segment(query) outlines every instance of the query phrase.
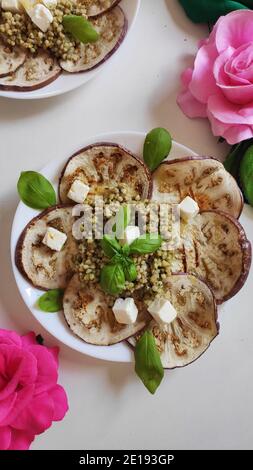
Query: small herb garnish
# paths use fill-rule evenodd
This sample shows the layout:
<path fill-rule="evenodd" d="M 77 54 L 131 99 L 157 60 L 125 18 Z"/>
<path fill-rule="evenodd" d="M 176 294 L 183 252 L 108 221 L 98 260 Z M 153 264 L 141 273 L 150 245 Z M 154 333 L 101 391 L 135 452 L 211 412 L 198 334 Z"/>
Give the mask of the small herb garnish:
<path fill-rule="evenodd" d="M 142 381 L 145 386 L 151 394 L 154 394 L 159 386 L 164 376 L 164 370 L 161 361 L 160 355 L 155 343 L 155 340 L 153 335 L 150 331 L 146 331 L 137 342 L 135 349 L 135 369 L 136 373 Z"/>
<path fill-rule="evenodd" d="M 155 128 L 147 134 L 144 145 L 143 153 L 143 157 L 145 162 L 151 171 L 154 171 L 160 164 L 169 154 L 172 146 L 172 141 L 171 136 L 167 130 L 163 128 Z"/>
<path fill-rule="evenodd" d="M 52 206 L 56 204 L 56 196 L 55 191 L 51 183 L 41 174 L 34 171 L 27 171 L 21 173 L 17 184 L 17 188 L 20 198 L 24 204 L 34 209 L 45 209 Z"/>
<path fill-rule="evenodd" d="M 62 22 L 64 30 L 69 33 L 77 40 L 84 44 L 96 42 L 99 38 L 99 34 L 94 28 L 90 22 L 82 16 L 74 15 L 65 15 Z"/>
<path fill-rule="evenodd" d="M 124 290 L 125 284 L 125 277 L 123 268 L 121 263 L 111 263 L 106 265 L 101 269 L 100 278 L 100 284 L 102 289 L 107 293 L 111 295 L 116 295 L 120 293 Z"/>
<path fill-rule="evenodd" d="M 152 253 L 156 251 L 161 247 L 162 241 L 162 237 L 159 235 L 154 236 L 154 234 L 144 234 L 135 240 L 130 246 L 130 254 L 147 254 Z"/>
<path fill-rule="evenodd" d="M 48 291 L 39 298 L 37 302 L 39 309 L 45 312 L 52 313 L 62 310 L 62 305 L 64 290 L 62 289 L 54 289 Z"/>

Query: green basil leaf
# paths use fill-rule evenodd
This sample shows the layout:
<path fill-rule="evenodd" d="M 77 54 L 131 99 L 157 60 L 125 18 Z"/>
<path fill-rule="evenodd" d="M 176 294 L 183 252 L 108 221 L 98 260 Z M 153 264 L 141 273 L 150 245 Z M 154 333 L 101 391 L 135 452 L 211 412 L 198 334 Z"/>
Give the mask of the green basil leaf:
<path fill-rule="evenodd" d="M 111 258 L 118 253 L 120 253 L 121 249 L 121 247 L 117 240 L 114 238 L 108 235 L 104 235 L 103 239 L 101 241 L 101 246 L 105 254 L 110 258 Z"/>
<path fill-rule="evenodd" d="M 130 253 L 130 248 L 128 244 L 124 244 L 121 249 L 122 253 L 124 256 L 128 256 Z"/>
<path fill-rule="evenodd" d="M 151 171 L 154 171 L 160 164 L 169 154 L 172 146 L 172 141 L 171 136 L 167 130 L 163 128 L 156 128 L 147 134 L 144 145 L 143 153 L 143 157 L 145 162 Z"/>
<path fill-rule="evenodd" d="M 69 33 L 77 40 L 84 44 L 96 42 L 99 38 L 99 34 L 94 28 L 90 22 L 82 16 L 72 15 L 64 15 L 62 22 L 64 30 Z"/>
<path fill-rule="evenodd" d="M 122 206 L 121 206 L 116 215 L 116 222 L 113 226 L 112 229 L 113 233 L 117 231 L 117 234 L 116 234 L 118 238 L 122 238 L 123 234 L 124 231 L 129 224 L 131 220 L 131 210 L 129 206 L 128 205 L 124 205 Z"/>
<path fill-rule="evenodd" d="M 240 181 L 242 189 L 243 192 L 249 204 L 253 206 L 253 145 L 251 145 L 243 156 L 240 167 Z"/>
<path fill-rule="evenodd" d="M 134 262 L 129 258 L 124 258 L 123 263 L 123 268 L 126 280 L 132 282 L 136 280 L 137 276 L 138 275 L 136 266 Z"/>
<path fill-rule="evenodd" d="M 253 8 L 253 0 L 240 0 L 242 1 L 227 0 L 179 0 L 187 15 L 193 22 L 198 23 L 215 23 L 219 17 L 225 15 L 234 10 L 240 9 L 244 9 L 248 7 Z"/>
<path fill-rule="evenodd" d="M 146 331 L 141 337 L 138 341 L 135 348 L 135 369 L 136 373 L 142 381 L 145 386 L 151 394 L 155 393 L 162 380 L 164 376 L 164 370 L 161 361 L 160 355 L 156 346 L 154 336 L 150 331 Z"/>
<path fill-rule="evenodd" d="M 130 246 L 130 254 L 147 254 L 152 253 L 156 251 L 161 247 L 162 242 L 162 238 L 159 234 L 155 237 L 154 238 L 154 234 L 144 234 L 133 242 Z"/>
<path fill-rule="evenodd" d="M 56 195 L 53 187 L 51 183 L 42 175 L 34 171 L 27 171 L 21 173 L 17 184 L 17 188 L 19 196 L 23 203 L 30 207 L 34 209 L 45 209 L 52 206 L 56 204 Z"/>
<path fill-rule="evenodd" d="M 109 264 L 104 266 L 101 271 L 100 276 L 100 283 L 101 287 L 104 291 L 105 292 L 111 295 L 116 295 L 120 293 L 124 290 L 125 284 L 125 277 L 123 269 L 121 264 L 120 263 L 117 263 L 113 264 Z"/>
<path fill-rule="evenodd" d="M 39 309 L 45 312 L 53 313 L 62 310 L 63 307 L 62 304 L 63 299 L 64 291 L 63 289 L 54 289 L 48 291 L 39 298 L 37 302 Z"/>

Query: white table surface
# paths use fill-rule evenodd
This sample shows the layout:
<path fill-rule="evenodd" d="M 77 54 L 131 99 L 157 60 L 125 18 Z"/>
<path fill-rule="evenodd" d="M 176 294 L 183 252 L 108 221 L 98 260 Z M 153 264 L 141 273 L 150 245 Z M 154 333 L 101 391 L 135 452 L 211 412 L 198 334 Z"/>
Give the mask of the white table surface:
<path fill-rule="evenodd" d="M 20 171 L 27 169 L 39 170 L 46 162 L 66 152 L 72 153 L 87 136 L 109 131 L 126 130 L 149 130 L 154 127 L 163 126 L 169 129 L 175 139 L 200 153 L 223 157 L 227 148 L 212 137 L 207 121 L 188 120 L 177 107 L 175 100 L 179 85 L 179 75 L 195 50 L 197 42 L 207 31 L 205 27 L 192 25 L 186 18 L 176 0 L 142 0 L 140 13 L 128 44 L 119 56 L 92 82 L 82 88 L 63 96 L 43 101 L 22 102 L 0 99 L 0 215 L 1 227 L 0 258 L 0 326 L 23 332 L 33 330 L 42 334 L 48 344 L 57 344 L 38 324 L 24 305 L 17 290 L 10 267 L 9 242 L 11 223 L 18 200 L 15 188 Z M 36 438 L 32 449 L 222 449 L 253 449 L 253 381 L 252 368 L 253 346 L 253 318 L 251 294 L 252 275 L 247 285 L 226 307 L 221 319 L 221 332 L 206 354 L 195 363 L 181 370 L 168 371 L 162 385 L 154 397 L 150 395 L 136 377 L 131 364 L 115 364 L 92 359 L 61 345 L 60 364 L 60 381 L 68 393 L 70 409 L 64 421 L 53 425 L 50 430 Z M 247 228 L 253 238 L 252 209 L 246 208 Z"/>

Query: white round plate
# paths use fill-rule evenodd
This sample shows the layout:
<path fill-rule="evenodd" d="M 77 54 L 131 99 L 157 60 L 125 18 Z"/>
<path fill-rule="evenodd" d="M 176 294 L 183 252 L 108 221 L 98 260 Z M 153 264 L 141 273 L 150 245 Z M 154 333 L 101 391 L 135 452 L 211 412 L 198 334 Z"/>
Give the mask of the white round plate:
<path fill-rule="evenodd" d="M 88 72 L 72 74 L 70 73 L 64 72 L 53 82 L 47 86 L 37 90 L 28 92 L 16 92 L 0 90 L 0 96 L 3 97 L 15 99 L 42 99 L 63 94 L 79 87 L 90 80 L 103 70 L 107 65 L 121 50 L 121 48 L 125 46 L 127 39 L 136 19 L 140 5 L 140 0 L 122 0 L 120 5 L 126 16 L 128 23 L 128 30 L 125 39 L 117 51 L 105 62 L 93 70 Z"/>
<path fill-rule="evenodd" d="M 12 228 L 11 241 L 11 251 L 12 263 L 14 274 L 18 288 L 24 301 L 34 316 L 46 330 L 63 343 L 76 350 L 87 355 L 101 359 L 119 362 L 130 362 L 132 359 L 132 352 L 127 343 L 123 342 L 112 346 L 97 346 L 86 343 L 74 335 L 68 327 L 62 313 L 42 313 L 36 306 L 37 298 L 42 295 L 42 291 L 31 286 L 23 277 L 19 272 L 15 265 L 15 249 L 19 236 L 26 225 L 39 212 L 26 206 L 20 201 L 15 215 Z M 93 143 L 101 141 L 106 142 L 115 142 L 127 148 L 137 155 L 141 156 L 145 137 L 145 133 L 129 132 L 119 132 L 121 133 L 104 134 L 93 137 L 85 141 L 77 148 L 73 148 L 73 153 L 79 149 Z M 62 168 L 70 155 L 63 155 L 60 159 L 54 160 L 44 167 L 41 171 L 52 183 L 57 190 L 58 181 Z M 196 155 L 193 151 L 173 141 L 172 149 L 169 158 L 179 158 L 187 155 L 189 156 Z"/>

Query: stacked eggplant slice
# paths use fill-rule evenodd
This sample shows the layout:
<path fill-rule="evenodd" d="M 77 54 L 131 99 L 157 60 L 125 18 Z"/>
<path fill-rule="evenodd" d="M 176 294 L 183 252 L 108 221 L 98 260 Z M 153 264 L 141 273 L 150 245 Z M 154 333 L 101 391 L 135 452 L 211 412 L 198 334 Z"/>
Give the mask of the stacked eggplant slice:
<path fill-rule="evenodd" d="M 111 345 L 126 339 L 133 346 L 145 329 L 152 331 L 165 368 L 182 367 L 194 361 L 203 354 L 220 330 L 217 321 L 217 305 L 231 298 L 242 288 L 247 278 L 251 263 L 251 246 L 238 219 L 244 206 L 240 190 L 235 181 L 226 171 L 220 162 L 212 158 L 200 157 L 166 161 L 152 174 L 143 161 L 129 151 L 115 144 L 102 142 L 84 148 L 71 157 L 64 167 L 59 180 L 59 194 L 60 204 L 45 211 L 30 222 L 21 234 L 16 251 L 16 264 L 22 274 L 36 287 L 47 290 L 59 287 L 65 289 L 63 305 L 65 319 L 72 332 L 86 342 L 98 345 Z M 176 254 L 179 258 L 179 262 L 172 265 L 171 272 L 163 282 L 163 296 L 171 302 L 177 312 L 177 317 L 166 329 L 161 327 L 149 315 L 142 290 L 135 290 L 132 295 L 138 308 L 138 316 L 135 324 L 127 325 L 117 323 L 107 296 L 101 289 L 98 282 L 91 285 L 82 281 L 73 262 L 73 256 L 77 253 L 78 243 L 72 235 L 72 226 L 75 218 L 72 214 L 73 202 L 68 197 L 69 188 L 77 178 L 90 187 L 91 196 L 104 195 L 110 186 L 115 187 L 123 182 L 127 184 L 132 199 L 174 203 L 178 204 L 187 196 L 194 198 L 199 206 L 201 212 L 188 222 L 181 224 L 181 245 Z M 41 242 L 48 226 L 52 226 L 64 232 L 68 237 L 63 249 L 59 252 L 52 251 Z"/>
<path fill-rule="evenodd" d="M 3 43 L 0 42 L 0 89 L 11 91 L 29 92 L 42 88 L 57 79 L 62 72 L 73 73 L 88 72 L 99 66 L 112 56 L 120 46 L 126 36 L 128 25 L 127 18 L 119 5 L 120 1 L 111 1 L 106 2 L 100 1 L 94 1 L 88 13 L 88 18 L 94 28 L 100 35 L 95 49 L 89 44 L 78 44 L 76 51 L 78 57 L 75 61 L 67 60 L 62 60 L 58 61 L 49 51 L 41 50 L 34 54 L 30 54 L 26 50 L 19 48 L 11 49 Z"/>

